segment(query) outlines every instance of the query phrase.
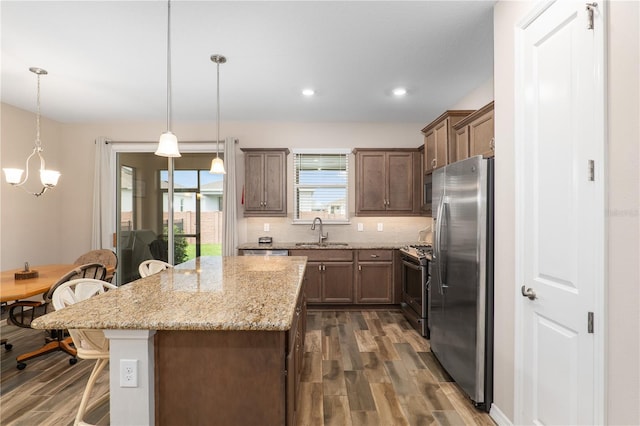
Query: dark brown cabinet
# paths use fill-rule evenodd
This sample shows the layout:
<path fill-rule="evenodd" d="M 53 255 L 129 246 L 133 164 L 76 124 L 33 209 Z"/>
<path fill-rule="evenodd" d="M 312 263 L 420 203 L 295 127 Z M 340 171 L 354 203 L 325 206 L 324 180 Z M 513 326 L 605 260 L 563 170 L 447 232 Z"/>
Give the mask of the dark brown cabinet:
<path fill-rule="evenodd" d="M 455 134 L 454 125 L 474 111 L 470 110 L 448 110 L 421 130 L 424 135 L 425 146 L 424 151 L 425 156 L 424 161 L 424 169 L 425 173 L 429 173 L 437 168 L 442 167 L 450 163 L 457 161 Z"/>
<path fill-rule="evenodd" d="M 491 102 L 466 117 L 454 126 L 456 134 L 456 142 L 457 160 L 478 155 L 488 158 L 494 156 L 494 103 Z"/>
<path fill-rule="evenodd" d="M 245 159 L 244 216 L 286 216 L 287 211 L 286 194 L 286 157 L 289 153 L 289 149 L 261 149 L 243 148 Z"/>
<path fill-rule="evenodd" d="M 393 303 L 394 293 L 394 284 L 393 275 L 394 271 L 393 258 L 393 250 L 358 250 L 357 260 L 356 283 L 356 303 L 383 303 L 388 304 Z"/>
<path fill-rule="evenodd" d="M 308 260 L 304 279 L 306 296 L 308 303 L 321 303 L 332 304 L 353 303 L 353 277 L 354 266 L 352 250 L 335 250 L 331 249 L 325 250 L 321 249 L 317 250 L 290 250 L 289 255 L 294 256 L 307 256 Z"/>
<path fill-rule="evenodd" d="M 213 418 L 216 424 L 233 425 L 296 425 L 297 408 L 296 404 L 302 368 L 306 327 L 306 303 L 302 289 L 293 314 L 291 326 L 288 330 L 217 330 L 211 331 L 189 330 L 158 330 L 154 338 L 156 425 L 211 424 Z M 188 398 L 176 398 L 176 395 L 189 395 Z"/>
<path fill-rule="evenodd" d="M 297 411 L 296 401 L 298 392 L 302 369 L 304 350 L 304 339 L 306 331 L 306 299 L 303 290 L 296 306 L 291 329 L 289 330 L 287 342 L 288 347 L 286 361 L 286 389 L 287 425 L 296 425 Z"/>
<path fill-rule="evenodd" d="M 393 149 L 389 150 L 355 149 L 356 167 L 356 215 L 363 216 L 403 216 L 418 215 L 420 211 L 421 154 L 418 149 Z"/>

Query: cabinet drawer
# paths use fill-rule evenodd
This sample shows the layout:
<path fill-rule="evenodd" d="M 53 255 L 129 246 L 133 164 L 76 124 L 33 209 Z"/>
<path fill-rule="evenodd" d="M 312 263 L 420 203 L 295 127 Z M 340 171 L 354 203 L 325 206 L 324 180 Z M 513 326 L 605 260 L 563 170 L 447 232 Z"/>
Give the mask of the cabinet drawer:
<path fill-rule="evenodd" d="M 358 250 L 358 261 L 391 261 L 393 258 L 393 251 L 391 250 L 369 249 L 364 250 Z"/>
<path fill-rule="evenodd" d="M 308 250 L 290 250 L 289 252 L 290 256 L 307 256 L 309 261 L 353 261 L 353 250 L 345 249 L 310 249 Z"/>

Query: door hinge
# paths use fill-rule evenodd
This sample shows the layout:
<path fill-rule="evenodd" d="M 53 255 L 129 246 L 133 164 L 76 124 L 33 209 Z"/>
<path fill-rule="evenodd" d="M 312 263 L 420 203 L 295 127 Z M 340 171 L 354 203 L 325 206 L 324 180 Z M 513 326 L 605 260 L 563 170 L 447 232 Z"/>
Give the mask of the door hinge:
<path fill-rule="evenodd" d="M 588 312 L 588 323 L 587 325 L 588 333 L 593 334 L 594 332 L 594 313 L 592 312 Z"/>
<path fill-rule="evenodd" d="M 593 30 L 594 28 L 594 11 L 597 7 L 599 5 L 595 2 L 591 3 L 586 3 L 587 19 L 587 29 Z"/>
<path fill-rule="evenodd" d="M 589 181 L 595 181 L 595 165 L 594 160 L 588 160 L 588 167 Z"/>

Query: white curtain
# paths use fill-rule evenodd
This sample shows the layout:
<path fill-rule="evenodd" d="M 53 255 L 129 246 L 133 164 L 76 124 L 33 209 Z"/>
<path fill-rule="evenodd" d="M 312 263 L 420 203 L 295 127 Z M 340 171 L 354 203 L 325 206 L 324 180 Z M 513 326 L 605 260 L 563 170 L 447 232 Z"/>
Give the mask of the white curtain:
<path fill-rule="evenodd" d="M 226 173 L 224 180 L 223 215 L 222 252 L 222 256 L 235 256 L 238 241 L 237 232 L 237 202 L 236 179 L 236 138 L 226 138 L 224 149 L 224 157 L 223 157 Z"/>
<path fill-rule="evenodd" d="M 93 191 L 92 237 L 91 242 L 92 249 L 113 248 L 113 238 L 115 215 L 114 204 L 110 199 L 114 189 L 115 181 L 113 178 L 115 175 L 110 146 L 108 138 L 100 137 L 95 142 L 94 182 Z"/>

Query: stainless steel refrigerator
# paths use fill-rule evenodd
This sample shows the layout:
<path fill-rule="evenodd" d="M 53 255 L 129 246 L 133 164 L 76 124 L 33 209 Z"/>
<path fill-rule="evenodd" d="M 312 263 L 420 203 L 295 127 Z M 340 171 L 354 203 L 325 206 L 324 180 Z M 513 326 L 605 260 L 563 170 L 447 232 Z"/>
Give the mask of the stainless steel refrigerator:
<path fill-rule="evenodd" d="M 489 411 L 492 400 L 493 350 L 493 160 L 477 156 L 448 165 L 433 172 L 433 194 L 432 207 L 434 222 L 434 245 L 430 294 L 430 310 L 428 316 L 431 350 L 442 366 L 479 408 Z"/>

